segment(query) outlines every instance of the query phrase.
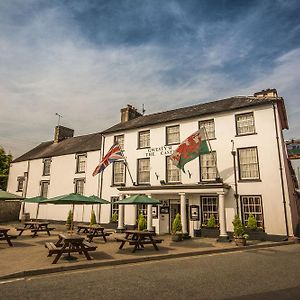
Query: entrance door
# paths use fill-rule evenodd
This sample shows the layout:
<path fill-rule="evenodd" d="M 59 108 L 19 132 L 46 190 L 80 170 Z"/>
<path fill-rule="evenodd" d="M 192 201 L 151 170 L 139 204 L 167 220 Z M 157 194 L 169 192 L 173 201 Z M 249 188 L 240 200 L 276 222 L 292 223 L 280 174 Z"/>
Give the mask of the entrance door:
<path fill-rule="evenodd" d="M 180 213 L 180 204 L 170 204 L 170 233 L 172 230 L 172 225 L 177 213 L 181 214 Z"/>

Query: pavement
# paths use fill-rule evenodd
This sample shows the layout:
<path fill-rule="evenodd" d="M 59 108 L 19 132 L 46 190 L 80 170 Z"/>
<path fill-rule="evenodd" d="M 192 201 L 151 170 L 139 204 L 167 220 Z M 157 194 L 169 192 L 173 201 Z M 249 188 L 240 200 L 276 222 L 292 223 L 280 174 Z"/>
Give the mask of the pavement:
<path fill-rule="evenodd" d="M 38 237 L 32 238 L 30 231 L 24 231 L 23 235 L 12 241 L 14 246 L 10 248 L 5 241 L 0 241 L 0 260 L 1 264 L 0 273 L 0 280 L 12 278 L 21 278 L 25 277 L 79 269 L 128 264 L 146 261 L 162 260 L 174 258 L 194 256 L 217 253 L 240 251 L 245 251 L 260 248 L 265 248 L 296 243 L 296 240 L 281 242 L 273 242 L 247 241 L 248 246 L 244 247 L 237 247 L 233 242 L 225 243 L 218 243 L 216 239 L 206 238 L 193 238 L 185 240 L 181 242 L 173 242 L 170 235 L 165 235 L 161 236 L 164 240 L 160 245 L 158 243 L 159 251 L 155 251 L 152 245 L 145 245 L 145 249 L 132 253 L 133 246 L 126 244 L 122 250 L 119 250 L 120 243 L 114 239 L 121 234 L 114 233 L 107 238 L 108 242 L 106 244 L 102 238 L 94 238 L 93 243 L 97 246 L 97 250 L 91 253 L 93 260 L 87 261 L 84 255 L 74 254 L 76 260 L 67 260 L 62 257 L 54 266 L 52 262 L 55 256 L 47 257 L 48 251 L 44 246 L 46 241 L 56 242 L 58 239 L 57 235 L 65 231 L 65 227 L 59 224 L 55 224 L 56 230 L 49 236 L 45 233 L 40 233 Z M 20 226 L 20 223 L 0 224 L 0 226 L 10 228 L 9 234 L 14 235 L 18 234 L 15 229 L 16 226 Z"/>

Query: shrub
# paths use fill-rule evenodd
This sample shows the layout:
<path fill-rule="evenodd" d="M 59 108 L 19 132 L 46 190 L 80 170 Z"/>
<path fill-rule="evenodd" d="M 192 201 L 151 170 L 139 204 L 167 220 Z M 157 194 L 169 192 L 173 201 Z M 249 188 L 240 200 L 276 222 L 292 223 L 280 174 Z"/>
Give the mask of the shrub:
<path fill-rule="evenodd" d="M 91 211 L 90 225 L 94 225 L 98 223 L 96 221 L 96 216 L 94 210 Z"/>
<path fill-rule="evenodd" d="M 251 230 L 256 230 L 257 228 L 257 222 L 255 216 L 252 214 L 250 214 L 248 219 L 247 222 L 247 228 Z"/>
<path fill-rule="evenodd" d="M 71 229 L 71 225 L 73 220 L 73 215 L 72 210 L 69 210 L 68 216 L 66 222 L 66 226 L 70 229 Z"/>
<path fill-rule="evenodd" d="M 140 214 L 138 218 L 138 229 L 139 231 L 143 231 L 143 230 L 147 229 L 146 219 L 145 218 L 143 214 Z"/>
<path fill-rule="evenodd" d="M 115 211 L 112 215 L 111 220 L 111 222 L 116 223 L 118 220 L 118 216 L 116 212 Z"/>
<path fill-rule="evenodd" d="M 181 217 L 179 213 L 177 213 L 177 214 L 174 220 L 173 219 L 172 228 L 172 233 L 175 234 L 177 233 L 175 232 L 181 232 L 182 230 Z"/>
<path fill-rule="evenodd" d="M 232 223 L 234 227 L 234 236 L 237 237 L 244 237 L 245 233 L 245 228 L 240 219 L 238 215 L 235 215 L 235 217 Z"/>
<path fill-rule="evenodd" d="M 207 227 L 210 228 L 215 228 L 216 226 L 216 221 L 214 215 L 215 214 L 211 214 L 209 219 L 207 223 Z"/>

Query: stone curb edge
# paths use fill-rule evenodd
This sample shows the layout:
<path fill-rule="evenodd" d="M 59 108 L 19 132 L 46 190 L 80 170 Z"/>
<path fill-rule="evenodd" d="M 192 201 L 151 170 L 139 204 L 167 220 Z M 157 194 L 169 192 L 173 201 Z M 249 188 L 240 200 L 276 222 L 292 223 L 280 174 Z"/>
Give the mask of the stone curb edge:
<path fill-rule="evenodd" d="M 296 244 L 298 243 L 298 240 L 291 240 L 287 241 L 265 244 L 255 245 L 251 245 L 244 247 L 233 247 L 229 248 L 204 250 L 199 251 L 168 254 L 152 256 L 144 257 L 140 257 L 129 259 L 119 259 L 111 260 L 100 262 L 95 262 L 77 265 L 63 266 L 52 268 L 35 269 L 8 274 L 0 277 L 1 281 L 9 279 L 16 279 L 34 276 L 56 273 L 61 272 L 102 267 L 121 265 L 143 262 L 148 261 L 154 261 L 170 259 L 186 257 L 214 254 L 235 252 L 242 251 L 248 251 L 253 249 L 257 249 L 268 248 L 287 245 Z"/>

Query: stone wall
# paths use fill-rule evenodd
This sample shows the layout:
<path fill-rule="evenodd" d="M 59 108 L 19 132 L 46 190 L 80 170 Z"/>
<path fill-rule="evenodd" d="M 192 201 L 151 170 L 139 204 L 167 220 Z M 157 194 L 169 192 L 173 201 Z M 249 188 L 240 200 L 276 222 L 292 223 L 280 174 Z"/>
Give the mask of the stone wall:
<path fill-rule="evenodd" d="M 19 215 L 21 206 L 21 202 L 19 201 L 13 200 L 9 200 L 3 201 L 5 200 L 0 200 L 0 222 L 15 221 L 19 220 Z"/>

